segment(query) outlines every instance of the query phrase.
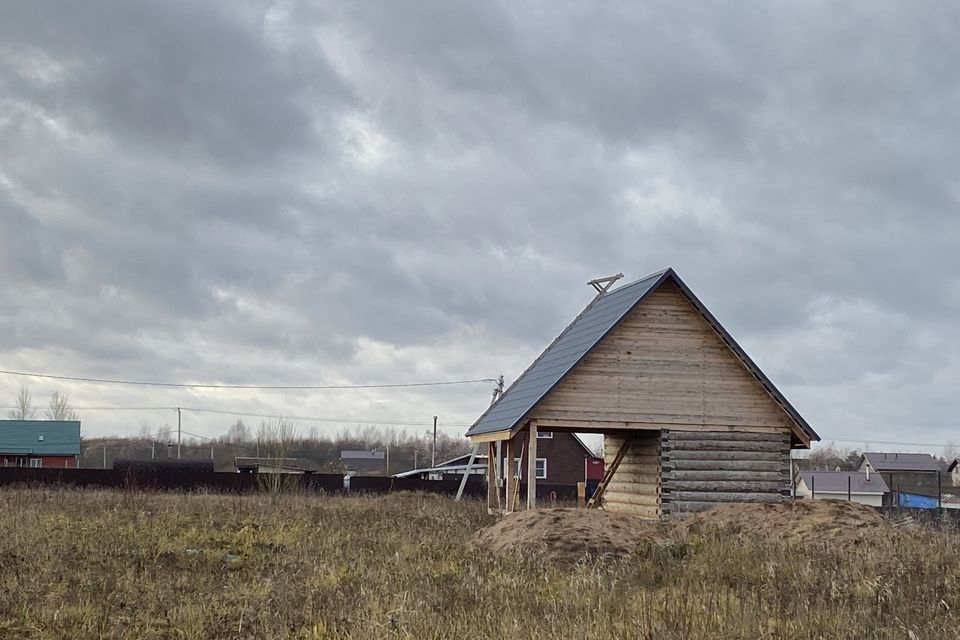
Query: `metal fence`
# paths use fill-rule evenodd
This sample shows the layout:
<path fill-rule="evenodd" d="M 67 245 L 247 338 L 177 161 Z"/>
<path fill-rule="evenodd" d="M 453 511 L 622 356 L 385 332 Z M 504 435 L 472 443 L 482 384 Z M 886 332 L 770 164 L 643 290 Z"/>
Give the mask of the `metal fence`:
<path fill-rule="evenodd" d="M 218 472 L 184 468 L 169 468 L 131 465 L 120 469 L 82 469 L 0 468 L 0 486 L 19 485 L 44 485 L 178 491 L 202 491 L 244 493 L 270 490 L 278 478 L 273 474 Z M 352 476 L 346 483 L 342 474 L 310 474 L 283 474 L 282 483 L 284 491 L 311 491 L 331 493 L 387 493 L 401 491 L 418 491 L 454 496 L 457 492 L 460 482 L 456 480 L 423 480 L 416 478 L 399 478 L 376 476 Z M 552 496 L 560 496 L 562 500 L 576 495 L 576 486 L 538 484 L 538 494 L 547 500 Z M 480 479 L 467 481 L 464 496 L 480 498 L 486 495 L 486 483 Z"/>

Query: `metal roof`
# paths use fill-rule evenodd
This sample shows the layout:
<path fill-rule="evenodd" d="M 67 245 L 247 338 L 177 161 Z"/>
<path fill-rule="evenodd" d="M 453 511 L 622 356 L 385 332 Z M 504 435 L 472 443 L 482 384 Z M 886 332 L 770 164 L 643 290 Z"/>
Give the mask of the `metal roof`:
<path fill-rule="evenodd" d="M 340 457 L 343 460 L 385 460 L 385 455 L 383 451 L 355 450 L 342 450 Z"/>
<path fill-rule="evenodd" d="M 41 455 L 80 455 L 80 421 L 25 420 L 0 420 L 0 454 Z"/>
<path fill-rule="evenodd" d="M 662 281 L 667 271 L 663 271 L 596 297 L 553 342 L 477 421 L 465 435 L 470 436 L 511 429 L 524 419 L 532 410 L 627 314 L 645 295 Z"/>
<path fill-rule="evenodd" d="M 849 480 L 849 490 L 853 493 L 887 493 L 889 489 L 882 477 L 878 474 L 872 474 L 868 480 L 864 472 L 834 471 L 801 471 L 800 478 L 808 488 L 818 493 L 847 493 Z"/>
<path fill-rule="evenodd" d="M 467 437 L 519 428 L 532 411 L 567 375 L 653 291 L 669 278 L 675 283 L 695 308 L 780 406 L 811 440 L 820 440 L 817 434 L 671 268 L 667 268 L 638 280 L 597 296 L 500 397 L 467 431 Z"/>
<path fill-rule="evenodd" d="M 863 457 L 876 471 L 914 471 L 935 472 L 944 470 L 944 465 L 930 454 L 925 453 L 873 452 L 864 452 Z"/>

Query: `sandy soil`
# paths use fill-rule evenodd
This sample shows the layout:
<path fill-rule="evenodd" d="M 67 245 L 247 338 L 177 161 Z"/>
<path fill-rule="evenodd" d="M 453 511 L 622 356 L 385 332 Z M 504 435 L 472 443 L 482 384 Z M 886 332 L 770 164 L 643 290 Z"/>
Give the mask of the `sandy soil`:
<path fill-rule="evenodd" d="M 516 512 L 477 532 L 474 538 L 474 545 L 479 549 L 500 554 L 516 551 L 530 551 L 557 559 L 565 559 L 590 553 L 620 556 L 628 555 L 644 542 L 664 543 L 671 539 L 670 527 L 655 521 L 644 520 L 627 514 L 583 509 L 559 508 Z"/>
<path fill-rule="evenodd" d="M 677 525 L 691 534 L 710 534 L 744 536 L 758 536 L 792 542 L 810 542 L 827 541 L 837 545 L 856 544 L 893 528 L 876 509 L 858 503 L 835 500 L 799 500 L 775 504 L 746 504 L 721 506 L 696 515 Z"/>
<path fill-rule="evenodd" d="M 875 509 L 860 504 L 829 500 L 787 502 L 778 504 L 746 504 L 721 506 L 680 521 L 661 523 L 622 513 L 579 509 L 540 509 L 514 513 L 476 532 L 473 544 L 479 549 L 499 554 L 520 551 L 532 552 L 556 559 L 570 559 L 587 553 L 620 556 L 628 555 L 644 542 L 659 544 L 702 536 L 762 537 L 766 539 L 793 542 L 828 542 L 844 545 L 855 545 L 890 530 L 890 526 Z"/>

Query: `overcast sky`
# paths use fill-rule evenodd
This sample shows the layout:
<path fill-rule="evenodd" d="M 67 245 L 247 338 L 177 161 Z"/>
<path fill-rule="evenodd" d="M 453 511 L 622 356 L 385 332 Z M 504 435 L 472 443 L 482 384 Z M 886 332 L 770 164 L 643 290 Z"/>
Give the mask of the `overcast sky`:
<path fill-rule="evenodd" d="M 44 1 L 3 2 L 0 35 L 0 369 L 94 377 L 250 384 L 390 383 L 518 375 L 592 297 L 585 281 L 622 270 L 630 280 L 672 265 L 826 440 L 960 442 L 960 259 L 960 173 L 960 11 L 938 2 L 681 2 L 659 3 L 387 2 L 379 3 Z M 58 387 L 78 406 L 181 406 L 366 420 L 472 422 L 489 402 L 491 385 L 355 392 L 170 391 L 26 380 L 40 403 Z M 136 434 L 142 424 L 176 423 L 173 411 L 83 412 L 83 435 Z M 233 417 L 183 414 L 192 432 L 223 434 Z M 0 405 L 11 403 L 24 380 L 0 375 Z"/>

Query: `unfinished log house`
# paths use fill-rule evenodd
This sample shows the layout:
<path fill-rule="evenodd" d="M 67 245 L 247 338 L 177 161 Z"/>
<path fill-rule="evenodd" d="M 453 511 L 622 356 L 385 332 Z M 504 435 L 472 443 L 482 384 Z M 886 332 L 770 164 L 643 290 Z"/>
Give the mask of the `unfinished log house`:
<path fill-rule="evenodd" d="M 590 505 L 650 517 L 682 517 L 724 503 L 781 501 L 790 495 L 790 449 L 807 447 L 820 438 L 671 268 L 613 289 L 614 277 L 591 282 L 599 294 L 466 432 L 473 443 L 488 443 L 490 460 L 497 460 L 500 447 L 505 447 L 508 460 L 525 447 L 528 461 L 536 459 L 537 430 L 602 433 L 607 471 Z M 517 508 L 517 478 L 511 475 L 490 484 L 489 508 L 509 512 Z M 536 505 L 536 477 L 532 469 L 524 473 L 528 509 Z M 492 464 L 487 477 L 497 477 Z"/>

